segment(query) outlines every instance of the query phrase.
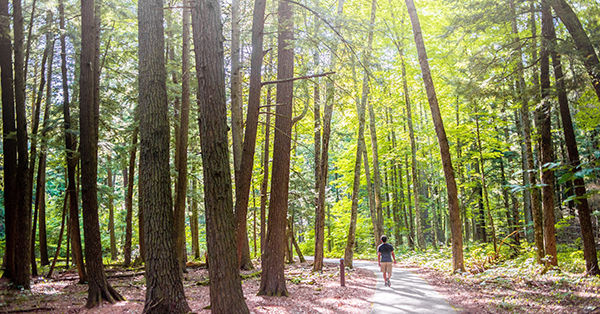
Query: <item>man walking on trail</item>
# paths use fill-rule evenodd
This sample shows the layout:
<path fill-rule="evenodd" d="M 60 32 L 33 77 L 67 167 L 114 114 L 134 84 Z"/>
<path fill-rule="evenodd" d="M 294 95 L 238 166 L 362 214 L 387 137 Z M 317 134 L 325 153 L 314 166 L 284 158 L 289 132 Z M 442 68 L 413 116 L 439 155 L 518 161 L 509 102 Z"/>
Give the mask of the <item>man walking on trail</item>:
<path fill-rule="evenodd" d="M 384 234 L 381 237 L 382 244 L 378 246 L 377 250 L 378 254 L 378 263 L 380 267 L 385 282 L 385 286 L 389 287 L 391 286 L 390 279 L 391 278 L 393 265 L 392 264 L 392 257 L 394 265 L 396 262 L 393 246 L 387 243 L 387 238 Z"/>

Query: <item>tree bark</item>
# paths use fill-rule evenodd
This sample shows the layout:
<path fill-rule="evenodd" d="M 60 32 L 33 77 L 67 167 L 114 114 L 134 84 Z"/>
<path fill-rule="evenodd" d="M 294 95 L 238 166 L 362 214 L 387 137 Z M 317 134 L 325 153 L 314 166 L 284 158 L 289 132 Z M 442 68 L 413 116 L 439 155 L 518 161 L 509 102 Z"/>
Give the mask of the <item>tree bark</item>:
<path fill-rule="evenodd" d="M 241 163 L 243 143 L 243 133 L 244 128 L 243 124 L 242 111 L 243 98 L 242 89 L 242 80 L 240 56 L 240 0 L 233 0 L 231 3 L 231 25 L 232 29 L 231 46 L 231 85 L 230 89 L 231 101 L 231 121 L 232 143 L 235 174 L 239 172 L 241 167 Z"/>
<path fill-rule="evenodd" d="M 554 180 L 555 182 L 554 170 L 550 168 L 549 164 L 554 162 L 554 152 L 551 133 L 552 123 L 551 101 L 550 96 L 551 91 L 550 74 L 550 48 L 551 42 L 554 32 L 554 27 L 551 9 L 547 0 L 542 0 L 542 43 L 540 55 L 541 58 L 540 63 L 541 107 L 539 109 L 542 120 L 539 126 L 541 152 L 542 180 L 542 198 L 544 221 L 544 240 L 545 256 L 550 258 L 546 260 L 546 265 L 558 266 L 555 232 L 554 201 Z"/>
<path fill-rule="evenodd" d="M 27 123 L 25 100 L 25 79 L 23 69 L 23 22 L 21 0 L 13 0 L 14 62 L 14 88 L 16 116 L 16 128 L 18 157 L 17 172 L 17 195 L 16 230 L 20 231 L 15 240 L 14 268 L 15 272 L 12 278 L 13 285 L 28 290 L 30 289 L 30 224 L 31 226 L 30 196 L 31 190 L 28 179 L 30 170 L 29 165 Z"/>
<path fill-rule="evenodd" d="M 483 192 L 487 209 L 487 214 L 494 247 L 494 252 L 498 252 L 497 240 L 493 217 L 492 217 L 487 186 L 486 178 L 482 148 L 480 132 L 479 117 L 477 111 L 475 118 L 476 122 L 477 142 L 479 154 L 479 161 L 481 172 L 481 180 Z M 483 232 L 486 232 L 485 228 Z"/>
<path fill-rule="evenodd" d="M 109 215 L 109 222 L 108 226 L 110 238 L 110 244 L 111 260 L 114 261 L 117 259 L 117 253 L 118 255 L 116 244 L 116 239 L 114 227 L 115 226 L 114 209 L 114 185 L 113 172 L 111 166 L 111 158 L 109 154 L 107 161 L 107 185 L 109 189 L 108 203 Z"/>
<path fill-rule="evenodd" d="M 250 85 L 246 123 L 246 129 L 244 135 L 243 150 L 241 154 L 241 165 L 239 171 L 236 170 L 235 176 L 236 180 L 235 184 L 236 194 L 235 204 L 236 226 L 236 237 L 238 262 L 241 269 L 252 269 L 253 267 L 249 258 L 249 248 L 247 232 L 247 214 L 249 197 L 254 161 L 258 124 L 260 101 L 262 60 L 264 55 L 263 50 L 263 43 L 264 19 L 266 4 L 266 0 L 255 0 L 254 7 L 252 33 L 252 47 Z"/>
<path fill-rule="evenodd" d="M 187 168 L 188 162 L 188 154 L 187 150 L 188 144 L 189 118 L 190 94 L 190 67 L 189 63 L 190 57 L 190 14 L 189 9 L 184 8 L 183 12 L 182 49 L 182 89 L 179 128 L 178 137 L 176 143 L 176 154 L 178 169 L 174 215 L 175 225 L 176 251 L 179 257 L 180 267 L 182 272 L 186 272 L 186 263 L 187 259 L 185 247 L 185 241 L 186 237 L 185 228 L 185 208 L 187 192 L 187 178 L 188 172 Z"/>
<path fill-rule="evenodd" d="M 86 268 L 88 277 L 88 299 L 86 305 L 87 309 L 98 306 L 105 300 L 111 303 L 124 300 L 122 296 L 108 284 L 104 270 L 99 226 L 97 188 L 98 140 L 99 98 L 95 95 L 97 91 L 98 75 L 96 64 L 99 60 L 95 57 L 97 53 L 96 44 L 99 33 L 99 24 L 96 19 L 94 0 L 83 0 L 81 6 L 81 20 L 82 40 L 80 72 L 80 131 L 81 145 L 80 149 L 81 159 L 82 209 L 84 229 Z"/>
<path fill-rule="evenodd" d="M 29 165 L 29 181 L 28 185 L 33 188 L 33 183 L 37 153 L 37 142 L 42 103 L 43 93 L 46 83 L 46 65 L 53 46 L 53 42 L 51 37 L 51 33 L 48 30 L 46 33 L 46 44 L 42 58 L 40 74 L 40 82 L 35 99 L 34 112 L 32 127 L 31 154 Z M 34 206 L 33 223 L 31 231 L 31 242 L 30 246 L 31 262 L 31 273 L 34 277 L 38 275 L 35 251 L 37 220 L 40 207 L 43 206 L 41 202 L 45 202 L 45 159 L 43 162 L 40 157 L 35 193 L 36 197 Z M 52 15 L 48 13 L 46 19 L 46 25 L 47 31 L 52 25 Z M 46 107 L 44 121 L 47 125 L 48 111 L 48 104 L 46 101 L 45 106 Z M 28 201 L 29 207 L 33 203 L 32 196 L 30 192 Z"/>
<path fill-rule="evenodd" d="M 139 97 L 140 127 L 139 203 L 140 213 L 143 213 L 146 271 L 146 299 L 143 313 L 188 313 L 190 309 L 185 298 L 182 281 L 182 275 L 176 248 L 169 164 L 169 128 L 164 49 L 164 11 L 155 9 L 163 7 L 163 0 L 141 0 L 138 5 L 139 41 Z"/>
<path fill-rule="evenodd" d="M 571 170 L 574 173 L 581 170 L 580 159 L 573 125 L 567 96 L 563 79 L 563 73 L 560 56 L 553 48 L 552 51 L 552 58 L 556 84 L 558 92 L 558 97 L 565 141 Z M 586 263 L 586 273 L 592 276 L 600 274 L 600 270 L 598 263 L 595 240 L 591 220 L 591 213 L 586 195 L 586 188 L 584 180 L 576 177 L 573 182 L 577 199 L 576 203 L 581 227 L 581 231 L 584 249 L 584 256 Z M 555 40 L 550 32 L 552 43 L 555 43 Z"/>
<path fill-rule="evenodd" d="M 192 180 L 191 194 L 192 192 L 191 203 L 191 222 L 190 224 L 192 240 L 192 251 L 194 255 L 194 260 L 199 260 L 201 257 L 200 252 L 199 241 L 199 237 L 198 232 L 199 234 L 198 211 L 198 201 L 196 198 L 197 191 L 196 184 L 196 179 L 192 177 L 191 182 Z"/>
<path fill-rule="evenodd" d="M 6 229 L 5 246 L 5 254 L 4 259 L 6 267 L 3 273 L 4 278 L 12 278 L 14 274 L 15 243 L 17 230 L 17 194 L 18 190 L 17 185 L 17 141 L 15 135 L 16 133 L 14 88 L 12 58 L 12 47 L 10 29 L 10 18 L 8 10 L 8 0 L 0 0 L 0 73 L 2 94 L 3 152 L 3 165 L 5 224 Z"/>
<path fill-rule="evenodd" d="M 288 206 L 289 179 L 293 106 L 293 81 L 277 83 L 275 132 L 274 139 L 274 147 L 278 148 L 274 153 L 273 160 L 271 190 L 269 205 L 269 214 L 266 245 L 262 262 L 262 270 L 261 281 L 258 295 L 277 296 L 288 296 L 284 272 L 284 252 L 285 248 L 283 239 L 285 234 Z M 289 2 L 280 0 L 278 7 L 278 46 L 277 50 L 278 56 L 277 80 L 292 78 L 294 71 L 294 53 L 293 48 L 289 46 L 293 40 L 293 12 Z"/>
<path fill-rule="evenodd" d="M 523 72 L 523 66 L 522 61 L 518 61 L 518 82 L 521 101 L 521 106 L 520 110 L 522 125 L 523 137 L 525 144 L 525 152 L 524 154 L 527 162 L 526 169 L 528 173 L 529 182 L 526 183 L 529 187 L 531 197 L 534 226 L 534 237 L 537 250 L 537 257 L 539 263 L 544 256 L 543 236 L 542 225 L 542 213 L 539 190 L 535 186 L 537 183 L 535 170 L 533 155 L 531 135 L 531 125 L 529 115 L 529 105 L 525 93 L 525 82 Z M 512 21 L 513 34 L 517 34 L 516 16 Z M 514 1 L 511 1 L 511 9 L 514 13 Z M 517 54 L 522 53 L 519 48 Z M 517 38 L 517 42 L 521 39 Z"/>
<path fill-rule="evenodd" d="M 269 179 L 270 144 L 270 127 L 271 115 L 270 111 L 271 101 L 271 85 L 267 89 L 266 110 L 265 117 L 266 115 L 264 130 L 264 147 L 262 159 L 263 163 L 263 179 L 261 185 L 261 191 L 260 216 L 261 214 L 260 223 L 261 254 L 263 254 L 266 243 L 266 209 L 268 194 L 267 194 Z"/>
<path fill-rule="evenodd" d="M 211 311 L 215 313 L 250 313 L 244 300 L 238 269 L 235 240 L 235 219 L 233 213 L 232 188 L 229 161 L 226 106 L 222 24 L 220 19 L 221 7 L 218 0 L 202 0 L 197 2 L 193 10 L 194 42 L 199 95 L 207 95 L 200 98 L 200 123 L 206 218 L 206 227 L 210 288 Z"/>
<path fill-rule="evenodd" d="M 74 253 L 75 260 L 77 267 L 79 278 L 79 283 L 84 284 L 87 280 L 87 276 L 83 260 L 83 251 L 81 243 L 81 234 L 79 226 L 79 217 L 78 194 L 76 188 L 76 168 L 78 163 L 77 150 L 77 144 L 75 135 L 77 131 L 71 122 L 69 96 L 69 89 L 67 73 L 66 51 L 64 5 L 62 0 L 59 0 L 59 6 L 60 22 L 61 36 L 60 40 L 61 44 L 61 69 L 63 96 L 63 111 L 65 135 L 66 160 L 67 164 L 67 193 L 69 193 L 69 217 L 67 243 L 69 238 L 71 239 L 71 249 Z M 67 246 L 67 253 L 69 250 L 69 246 Z"/>
<path fill-rule="evenodd" d="M 463 250 L 462 235 L 460 217 L 460 210 L 458 204 L 458 193 L 454 175 L 448 141 L 446 135 L 430 70 L 418 16 L 413 0 L 406 0 L 406 2 L 413 29 L 421 69 L 434 124 L 439 143 L 442 162 L 447 188 L 450 220 L 452 237 L 452 262 L 454 271 L 464 271 Z"/>
<path fill-rule="evenodd" d="M 133 131 L 132 140 L 132 144 L 130 150 L 129 162 L 128 167 L 126 184 L 127 188 L 127 193 L 125 198 L 126 214 L 126 223 L 124 253 L 124 266 L 126 267 L 130 265 L 131 261 L 132 245 L 133 213 L 133 193 L 135 173 L 135 165 L 137 148 L 138 134 L 138 127 L 136 126 Z M 137 108 L 136 110 L 136 121 L 137 119 Z M 141 252 L 141 245 L 140 250 Z"/>
<path fill-rule="evenodd" d="M 38 168 L 38 181 L 37 185 L 42 187 L 38 189 L 44 193 L 37 194 L 36 199 L 40 198 L 39 205 L 39 231 L 40 257 L 41 265 L 45 266 L 49 264 L 48 250 L 47 245 L 46 214 L 45 198 L 46 176 L 46 167 L 48 143 L 47 134 L 49 130 L 49 109 L 52 98 L 52 83 L 53 71 L 54 49 L 54 35 L 48 35 L 47 40 L 52 40 L 52 42 L 49 53 L 48 69 L 46 81 L 49 83 L 46 86 L 46 95 L 44 117 L 41 137 L 40 160 Z M 51 14 L 49 13 L 49 17 L 51 20 Z"/>
<path fill-rule="evenodd" d="M 62 215 L 60 231 L 59 232 L 59 236 L 55 253 L 53 260 L 47 275 L 44 277 L 48 278 L 52 278 L 53 271 L 55 267 L 60 251 L 63 235 L 65 227 L 67 212 L 67 203 L 69 195 L 69 193 L 65 192 L 65 195 L 63 201 Z M 67 255 L 68 257 L 68 252 Z"/>
<path fill-rule="evenodd" d="M 573 39 L 576 47 L 590 76 L 592 85 L 596 93 L 599 100 L 600 100 L 600 62 L 593 46 L 589 38 L 577 16 L 569 4 L 564 0 L 548 0 L 548 4 L 555 10 L 556 14 L 567 28 Z"/>

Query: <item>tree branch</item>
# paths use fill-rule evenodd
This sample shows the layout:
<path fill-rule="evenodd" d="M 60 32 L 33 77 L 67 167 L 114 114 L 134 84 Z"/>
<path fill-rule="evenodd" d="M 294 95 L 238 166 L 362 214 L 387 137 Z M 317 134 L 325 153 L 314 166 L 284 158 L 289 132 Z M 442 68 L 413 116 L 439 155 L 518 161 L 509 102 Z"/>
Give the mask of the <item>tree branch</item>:
<path fill-rule="evenodd" d="M 322 73 L 320 74 L 303 76 L 279 80 L 269 81 L 262 82 L 261 85 L 262 86 L 270 84 L 274 84 L 281 83 L 290 82 L 303 79 L 307 79 L 312 78 L 321 77 L 337 73 L 335 72 L 325 72 L 327 73 Z"/>

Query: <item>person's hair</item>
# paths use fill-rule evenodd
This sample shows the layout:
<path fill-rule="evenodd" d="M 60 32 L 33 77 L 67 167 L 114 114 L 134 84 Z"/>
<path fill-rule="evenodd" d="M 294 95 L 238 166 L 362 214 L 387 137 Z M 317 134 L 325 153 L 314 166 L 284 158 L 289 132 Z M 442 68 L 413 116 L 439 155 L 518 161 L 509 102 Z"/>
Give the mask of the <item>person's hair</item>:
<path fill-rule="evenodd" d="M 384 235 L 381 236 L 381 241 L 385 243 L 387 242 L 387 237 Z"/>

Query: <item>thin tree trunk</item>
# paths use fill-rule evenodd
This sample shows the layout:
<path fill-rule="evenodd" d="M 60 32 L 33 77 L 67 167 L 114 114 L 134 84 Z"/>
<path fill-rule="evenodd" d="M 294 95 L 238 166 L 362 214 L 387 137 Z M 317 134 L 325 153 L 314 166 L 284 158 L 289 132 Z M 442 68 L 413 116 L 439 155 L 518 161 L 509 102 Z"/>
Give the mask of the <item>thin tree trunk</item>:
<path fill-rule="evenodd" d="M 196 198 L 197 193 L 197 186 L 196 179 L 192 177 L 191 182 L 192 180 L 191 193 L 192 195 L 191 200 L 191 220 L 190 225 L 192 240 L 192 251 L 194 255 L 194 260 L 199 260 L 201 257 L 200 253 L 199 240 L 199 234 L 198 211 L 198 202 Z"/>
<path fill-rule="evenodd" d="M 122 296 L 108 284 L 104 270 L 99 226 L 97 188 L 98 136 L 98 125 L 99 99 L 97 95 L 98 73 L 97 43 L 99 34 L 99 23 L 96 16 L 94 0 L 83 0 L 81 5 L 82 39 L 80 74 L 80 131 L 81 145 L 80 149 L 81 159 L 82 209 L 84 229 L 86 268 L 88 277 L 88 296 L 86 307 L 90 308 L 98 306 L 105 300 L 111 303 L 124 300 Z"/>
<path fill-rule="evenodd" d="M 412 185 L 414 193 L 414 199 L 416 222 L 416 229 L 417 247 L 422 250 L 426 249 L 426 246 L 423 231 L 423 226 L 419 194 L 418 190 L 420 186 L 419 177 L 417 171 L 418 166 L 416 156 L 417 152 L 416 143 L 413 126 L 411 102 L 407 85 L 406 71 L 405 67 L 403 49 L 401 49 L 400 52 L 402 63 L 403 89 L 404 91 L 407 114 L 406 116 L 409 133 L 410 144 L 411 148 L 411 161 Z"/>
<path fill-rule="evenodd" d="M 182 90 L 180 116 L 178 137 L 176 143 L 176 154 L 178 169 L 174 216 L 175 226 L 176 251 L 179 257 L 181 271 L 186 273 L 186 265 L 187 257 L 185 251 L 185 241 L 186 237 L 185 230 L 185 208 L 187 192 L 187 178 L 188 172 L 187 168 L 188 160 L 188 154 L 187 150 L 188 144 L 189 117 L 190 95 L 190 67 L 189 63 L 190 59 L 190 13 L 189 9 L 185 8 L 183 14 L 183 32 L 182 61 Z"/>
<path fill-rule="evenodd" d="M 382 183 L 381 176 L 379 168 L 379 158 L 377 138 L 375 116 L 372 103 L 370 101 L 368 104 L 370 126 L 369 127 L 371 138 L 371 146 L 373 158 L 373 169 L 374 191 L 374 195 L 376 212 L 378 235 L 380 236 L 384 234 L 383 225 L 383 209 L 381 193 L 381 189 Z"/>
<path fill-rule="evenodd" d="M 268 196 L 267 194 L 269 178 L 270 136 L 270 125 L 271 115 L 270 111 L 271 101 L 271 92 L 272 88 L 270 84 L 267 90 L 266 111 L 266 119 L 264 129 L 264 134 L 265 138 L 264 142 L 263 161 L 263 179 L 261 185 L 261 205 L 260 211 L 261 215 L 260 222 L 261 254 L 264 254 L 264 250 L 266 243 L 266 205 Z"/>
<path fill-rule="evenodd" d="M 587 198 L 585 182 L 582 178 L 575 178 L 573 181 L 577 198 L 577 209 L 581 227 L 581 231 L 584 249 L 584 256 L 586 263 L 586 273 L 591 276 L 600 275 L 600 270 L 598 263 L 595 238 L 594 238 L 589 205 Z M 574 173 L 581 170 L 580 159 L 569 106 L 563 79 L 563 72 L 559 54 L 552 48 L 552 55 L 553 65 L 558 93 L 558 97 L 565 141 L 567 149 L 571 171 Z M 550 33 L 552 43 L 556 42 Z"/>
<path fill-rule="evenodd" d="M 529 181 L 527 184 L 530 190 L 532 205 L 532 209 L 534 225 L 534 237 L 537 250 L 537 258 L 539 263 L 544 256 L 544 252 L 543 239 L 541 206 L 539 190 L 533 187 L 537 184 L 536 173 L 529 173 L 531 171 L 535 170 L 533 155 L 531 136 L 531 126 L 529 115 L 529 105 L 525 93 L 525 84 L 522 61 L 518 61 L 518 79 L 519 91 L 521 99 L 521 107 L 520 111 L 522 123 L 523 136 L 525 144 L 525 156 L 527 163 L 527 167 L 525 170 L 530 174 L 528 175 Z M 518 31 L 515 17 L 512 21 L 512 26 L 513 34 L 518 34 Z M 515 12 L 514 0 L 511 3 L 511 10 Z M 520 49 L 519 47 L 517 55 L 521 53 Z M 518 37 L 516 41 L 520 41 Z"/>
<path fill-rule="evenodd" d="M 14 256 L 15 258 L 15 245 L 17 229 L 17 182 L 17 140 L 12 134 L 16 133 L 15 114 L 15 103 L 13 83 L 12 47 L 10 29 L 10 21 L 8 7 L 8 0 L 0 0 L 0 68 L 2 96 L 3 150 L 3 166 L 4 200 L 6 236 L 5 253 L 4 260 L 6 267 L 3 273 L 3 278 L 13 278 L 15 271 Z"/>
<path fill-rule="evenodd" d="M 138 127 L 136 126 L 133 131 L 132 140 L 132 146 L 131 144 L 127 176 L 127 193 L 125 198 L 126 214 L 126 223 L 124 253 L 124 264 L 125 268 L 131 264 L 133 220 L 133 192 L 135 173 L 135 164 L 137 148 L 138 134 Z M 142 253 L 142 243 L 140 243 L 140 256 Z M 137 108 L 136 110 L 136 120 L 137 118 Z"/>
<path fill-rule="evenodd" d="M 110 238 L 110 244 L 111 260 L 113 261 L 117 260 L 117 255 L 118 253 L 116 245 L 115 227 L 114 208 L 114 182 L 111 159 L 109 154 L 107 161 L 107 185 L 109 189 L 108 203 L 109 215 L 109 222 L 108 226 Z"/>
<path fill-rule="evenodd" d="M 541 153 L 542 175 L 542 188 L 544 224 L 544 246 L 546 256 L 550 256 L 550 260 L 546 260 L 546 265 L 558 266 L 555 232 L 554 201 L 554 184 L 555 178 L 553 169 L 549 169 L 549 164 L 554 162 L 554 150 L 552 144 L 551 128 L 552 128 L 550 91 L 550 47 L 554 32 L 554 24 L 550 6 L 546 0 L 542 0 L 542 46 L 540 54 L 541 102 L 541 106 L 539 109 L 542 120 L 539 126 Z"/>
<path fill-rule="evenodd" d="M 13 285 L 28 290 L 30 289 L 30 229 L 31 222 L 30 199 L 31 188 L 28 181 L 30 171 L 29 164 L 27 122 L 25 100 L 25 79 L 23 69 L 24 58 L 23 55 L 23 18 L 22 13 L 21 0 L 13 0 L 14 50 L 14 78 L 15 98 L 17 145 L 18 154 L 17 175 L 17 197 L 16 230 L 20 232 L 15 240 L 15 246 L 14 265 L 15 272 L 12 278 Z"/>
<path fill-rule="evenodd" d="M 284 271 L 284 242 L 280 240 L 284 238 L 287 218 L 291 143 L 293 107 L 293 81 L 278 82 L 276 101 L 278 105 L 276 111 L 274 146 L 278 148 L 274 152 L 268 224 L 266 246 L 262 262 L 262 268 L 261 283 L 257 295 L 278 296 L 288 296 Z M 277 80 L 293 78 L 294 62 L 294 51 L 290 45 L 294 38 L 293 33 L 293 12 L 289 2 L 280 0 L 278 6 L 278 57 Z"/>
<path fill-rule="evenodd" d="M 480 134 L 479 117 L 477 112 L 475 118 L 476 123 L 477 141 L 478 148 L 479 154 L 479 162 L 481 171 L 482 185 L 485 202 L 487 209 L 487 214 L 489 221 L 490 229 L 492 237 L 494 248 L 494 252 L 498 252 L 497 240 L 493 217 L 492 218 L 487 186 L 485 170 L 483 162 L 484 162 L 482 150 L 481 139 Z"/>
<path fill-rule="evenodd" d="M 334 86 L 333 77 L 326 82 L 326 99 L 323 117 L 323 132 L 321 138 L 320 101 L 320 91 L 318 81 L 314 88 L 314 115 L 315 125 L 314 129 L 315 153 L 315 179 L 317 195 L 316 201 L 315 226 L 315 254 L 313 270 L 317 271 L 322 270 L 325 245 L 325 208 L 326 188 L 328 181 L 328 171 L 329 147 L 331 128 L 331 121 L 333 112 L 334 94 Z M 337 16 L 343 15 L 343 0 L 338 2 Z M 318 66 L 320 57 L 318 50 L 315 50 L 313 57 L 314 57 L 315 66 Z M 315 20 L 315 28 L 314 33 L 318 35 L 320 23 L 319 20 Z M 332 48 L 334 56 L 337 52 L 337 46 L 335 43 Z M 335 68 L 335 61 L 331 60 L 330 69 Z M 336 21 L 335 28 L 339 28 L 339 22 Z M 320 5 L 317 0 L 316 6 Z"/>
<path fill-rule="evenodd" d="M 240 0 L 233 0 L 231 3 L 231 25 L 232 29 L 231 46 L 231 85 L 230 89 L 231 99 L 231 120 L 232 142 L 235 174 L 240 171 L 242 154 L 244 128 L 243 124 L 242 111 L 243 98 L 242 89 L 242 80 L 240 56 L 240 22 L 241 18 L 240 13 Z"/>
<path fill-rule="evenodd" d="M 448 141 L 446 135 L 430 70 L 418 16 L 413 0 L 406 0 L 406 2 L 413 29 L 423 79 L 426 90 L 434 124 L 439 143 L 442 162 L 447 187 L 449 211 L 452 235 L 452 262 L 454 271 L 464 271 L 463 250 L 462 235 L 460 217 L 460 210 L 458 204 L 458 193 L 454 175 Z"/>
<path fill-rule="evenodd" d="M 61 68 L 63 95 L 63 109 L 65 136 L 65 141 L 67 168 L 67 193 L 69 193 L 69 217 L 67 241 L 70 245 L 75 257 L 79 278 L 79 283 L 84 284 L 87 280 L 87 276 L 83 260 L 83 252 L 79 224 L 79 217 L 78 194 L 76 188 L 76 168 L 78 163 L 77 150 L 77 144 L 75 135 L 77 132 L 73 127 L 71 122 L 69 96 L 69 90 L 67 74 L 67 70 L 66 51 L 64 5 L 62 0 L 59 0 L 59 6 L 61 37 Z M 71 241 L 68 241 L 69 237 Z"/>
<path fill-rule="evenodd" d="M 235 219 L 233 212 L 232 187 L 229 162 L 227 114 L 226 110 L 223 44 L 223 36 L 221 20 L 221 7 L 218 0 L 201 0 L 196 3 L 192 13 L 194 42 L 199 94 L 207 97 L 200 97 L 200 123 L 205 202 L 209 274 L 211 311 L 215 313 L 250 313 L 245 303 L 239 275 L 239 264 L 236 258 Z"/>
<path fill-rule="evenodd" d="M 254 161 L 254 157 L 258 124 L 260 102 L 261 86 L 261 74 L 263 55 L 263 41 L 264 19 L 266 4 L 266 0 L 255 0 L 254 7 L 252 33 L 252 45 L 253 49 L 251 59 L 250 88 L 249 93 L 246 126 L 244 135 L 243 150 L 241 154 L 241 165 L 238 173 L 236 168 L 235 179 L 236 198 L 235 203 L 236 227 L 236 238 L 238 262 L 240 268 L 245 269 L 252 269 L 253 267 L 249 257 L 249 248 L 247 232 L 247 213 L 249 197 Z"/>
<path fill-rule="evenodd" d="M 38 181 L 37 185 L 42 187 L 38 189 L 44 193 L 36 194 L 36 200 L 40 198 L 39 205 L 39 232 L 40 254 L 41 265 L 44 266 L 49 264 L 48 250 L 47 245 L 46 216 L 45 196 L 46 178 L 46 167 L 48 143 L 47 135 L 49 126 L 49 109 L 52 98 L 52 81 L 54 53 L 54 38 L 53 35 L 46 40 L 52 40 L 52 42 L 49 53 L 48 69 L 47 73 L 46 98 L 45 103 L 44 118 L 41 136 L 40 161 L 38 168 Z"/>
<path fill-rule="evenodd" d="M 69 195 L 70 194 L 65 192 L 65 195 L 63 199 L 62 217 L 61 221 L 61 225 L 59 233 L 59 237 L 57 243 L 57 245 L 54 257 L 47 275 L 44 277 L 48 278 L 52 278 L 53 271 L 54 269 L 60 252 L 63 235 L 64 232 L 67 213 L 67 203 Z"/>

